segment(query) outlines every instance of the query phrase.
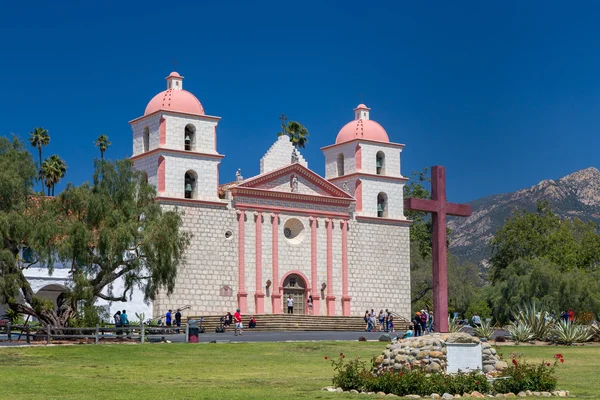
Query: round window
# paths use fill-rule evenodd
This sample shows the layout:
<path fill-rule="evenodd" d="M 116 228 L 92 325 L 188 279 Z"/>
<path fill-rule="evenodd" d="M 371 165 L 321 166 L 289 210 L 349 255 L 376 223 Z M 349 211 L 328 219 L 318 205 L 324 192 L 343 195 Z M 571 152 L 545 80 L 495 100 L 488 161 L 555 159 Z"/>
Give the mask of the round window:
<path fill-rule="evenodd" d="M 290 218 L 285 222 L 283 231 L 285 237 L 289 242 L 293 244 L 297 244 L 301 242 L 304 238 L 304 225 L 299 219 L 295 218 Z"/>
<path fill-rule="evenodd" d="M 234 233 L 230 230 L 227 230 L 225 233 L 225 238 L 228 239 L 232 238 L 233 234 Z"/>

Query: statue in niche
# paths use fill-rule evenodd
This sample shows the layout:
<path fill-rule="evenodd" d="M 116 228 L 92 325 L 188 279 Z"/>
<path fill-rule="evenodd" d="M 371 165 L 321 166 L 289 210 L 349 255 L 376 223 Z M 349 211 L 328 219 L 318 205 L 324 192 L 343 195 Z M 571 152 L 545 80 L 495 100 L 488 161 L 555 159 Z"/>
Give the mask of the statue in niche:
<path fill-rule="evenodd" d="M 238 169 L 236 173 L 236 182 L 242 182 L 243 180 L 243 176 L 241 174 L 241 169 Z"/>
<path fill-rule="evenodd" d="M 293 192 L 297 193 L 298 191 L 298 179 L 296 175 L 293 175 L 291 181 L 290 185 L 291 187 L 291 192 Z"/>
<path fill-rule="evenodd" d="M 291 155 L 291 162 L 292 164 L 300 162 L 299 161 L 299 157 L 297 153 L 295 148 L 294 148 Z"/>

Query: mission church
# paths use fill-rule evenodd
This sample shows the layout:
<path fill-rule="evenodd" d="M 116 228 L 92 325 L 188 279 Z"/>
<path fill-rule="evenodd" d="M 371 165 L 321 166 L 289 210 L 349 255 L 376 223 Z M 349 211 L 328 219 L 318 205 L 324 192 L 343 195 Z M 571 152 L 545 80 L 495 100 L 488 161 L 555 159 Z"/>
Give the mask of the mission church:
<path fill-rule="evenodd" d="M 401 153 L 404 145 L 390 142 L 386 129 L 370 118 L 370 109 L 361 103 L 354 110 L 354 119 L 344 125 L 335 138 L 335 143 L 322 148 L 325 158 L 325 178 L 308 168 L 307 162 L 286 136 L 280 136 L 260 160 L 260 175 L 244 178 L 238 170 L 235 182 L 220 184 L 219 166 L 225 156 L 217 151 L 219 117 L 207 115 L 200 101 L 191 93 L 183 89 L 183 77 L 174 71 L 166 78 L 167 88 L 150 100 L 143 115 L 129 122 L 133 131 L 133 162 L 136 169 L 145 172 L 149 183 L 156 187 L 158 202 L 166 209 L 177 209 L 183 213 L 183 229 L 192 233 L 193 237 L 185 255 L 186 262 L 179 267 L 174 293 L 168 296 L 162 291 L 151 305 L 144 304 L 142 292 L 135 289 L 128 303 L 110 303 L 98 300 L 111 314 L 126 307 L 130 314 L 139 313 L 158 318 L 169 310 L 190 306 L 187 315 L 220 315 L 240 307 L 242 314 L 283 313 L 285 300 L 290 294 L 294 300 L 294 313 L 308 313 L 307 298 L 312 295 L 314 315 L 362 315 L 366 309 L 389 309 L 408 319 L 410 314 L 409 220 L 403 214 L 403 188 L 407 180 L 401 173 Z M 26 276 L 36 294 L 56 303 L 70 282 L 69 267 L 57 264 L 51 276 L 45 268 L 29 268 Z M 115 290 L 122 288 L 123 282 L 116 282 Z"/>
<path fill-rule="evenodd" d="M 294 312 L 307 313 L 307 297 L 312 294 L 315 315 L 362 315 L 367 308 L 389 308 L 404 317 L 410 317 L 409 222 L 403 214 L 403 188 L 407 180 L 401 173 L 401 153 L 404 145 L 390 142 L 386 129 L 370 118 L 370 109 L 361 103 L 354 110 L 354 119 L 344 125 L 331 145 L 322 148 L 325 158 L 325 178 L 310 170 L 307 162 L 286 136 L 280 136 L 260 160 L 260 175 L 242 178 L 239 169 L 235 182 L 220 184 L 219 166 L 225 156 L 219 153 L 217 147 L 219 117 L 206 114 L 202 104 L 193 94 L 183 89 L 183 77 L 173 71 L 166 79 L 167 88 L 150 100 L 143 115 L 130 122 L 133 133 L 133 162 L 136 169 L 145 172 L 149 183 L 156 187 L 160 204 L 167 209 L 176 208 L 183 213 L 183 229 L 194 234 L 186 255 L 186 263 L 179 268 L 174 292 L 169 296 L 161 292 L 153 304 L 153 315 L 163 315 L 167 310 L 190 306 L 189 315 L 216 315 L 239 308 L 243 314 L 283 313 L 285 299 L 290 295 L 294 298 Z"/>

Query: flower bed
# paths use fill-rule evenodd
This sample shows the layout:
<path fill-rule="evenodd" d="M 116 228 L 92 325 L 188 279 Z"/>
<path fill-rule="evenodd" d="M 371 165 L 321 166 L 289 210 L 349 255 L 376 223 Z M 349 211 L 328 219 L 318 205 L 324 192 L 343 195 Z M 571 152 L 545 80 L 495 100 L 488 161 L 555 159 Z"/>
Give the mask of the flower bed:
<path fill-rule="evenodd" d="M 393 367 L 383 367 L 374 359 L 369 363 L 358 358 L 347 360 L 344 354 L 340 353 L 339 357 L 331 360 L 335 373 L 333 379 L 334 388 L 330 391 L 347 391 L 396 395 L 401 396 L 413 395 L 428 396 L 439 393 L 443 393 L 444 397 L 456 395 L 464 395 L 472 397 L 485 397 L 485 394 L 506 394 L 514 397 L 516 392 L 521 396 L 529 394 L 546 395 L 567 396 L 568 392 L 556 391 L 556 383 L 555 368 L 560 364 L 565 363 L 562 354 L 556 354 L 553 362 L 544 361 L 539 364 L 529 364 L 518 354 L 511 355 L 511 362 L 506 369 L 495 374 L 495 378 L 490 378 L 480 371 L 465 373 L 450 374 L 443 372 L 430 372 L 423 366 L 417 367 L 406 365 L 400 369 Z M 331 359 L 326 355 L 325 360 Z"/>

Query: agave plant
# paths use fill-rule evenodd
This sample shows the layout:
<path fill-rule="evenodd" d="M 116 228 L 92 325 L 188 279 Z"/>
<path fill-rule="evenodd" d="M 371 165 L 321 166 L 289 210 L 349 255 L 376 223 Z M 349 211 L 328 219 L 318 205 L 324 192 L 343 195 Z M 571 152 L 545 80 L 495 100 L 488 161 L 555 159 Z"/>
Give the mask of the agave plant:
<path fill-rule="evenodd" d="M 541 340 L 545 340 L 547 339 L 554 324 L 548 312 L 542 309 L 542 308 L 537 302 L 533 301 L 518 307 L 513 313 L 513 317 L 516 325 L 529 327 L 534 339 Z"/>
<path fill-rule="evenodd" d="M 590 325 L 590 327 L 593 333 L 593 339 L 596 340 L 600 340 L 600 325 L 594 324 L 592 325 Z"/>
<path fill-rule="evenodd" d="M 458 320 L 456 317 L 449 317 L 448 324 L 448 332 L 450 333 L 454 333 L 459 332 L 463 330 L 463 326 L 459 325 Z"/>
<path fill-rule="evenodd" d="M 521 342 L 526 342 L 534 339 L 534 335 L 530 327 L 526 324 L 522 324 L 512 323 L 507 329 L 513 341 L 517 344 Z"/>
<path fill-rule="evenodd" d="M 579 343 L 588 341 L 592 339 L 594 335 L 593 329 L 587 325 L 578 325 L 573 323 L 569 323 L 564 321 L 559 321 L 554 327 L 551 332 L 551 338 L 554 343 L 566 345 L 570 345 L 574 343 Z"/>
<path fill-rule="evenodd" d="M 473 328 L 475 335 L 481 338 L 490 339 L 493 335 L 495 331 L 495 328 L 490 324 L 492 323 L 486 321 L 481 323 L 481 325 L 477 327 L 477 326 Z"/>

